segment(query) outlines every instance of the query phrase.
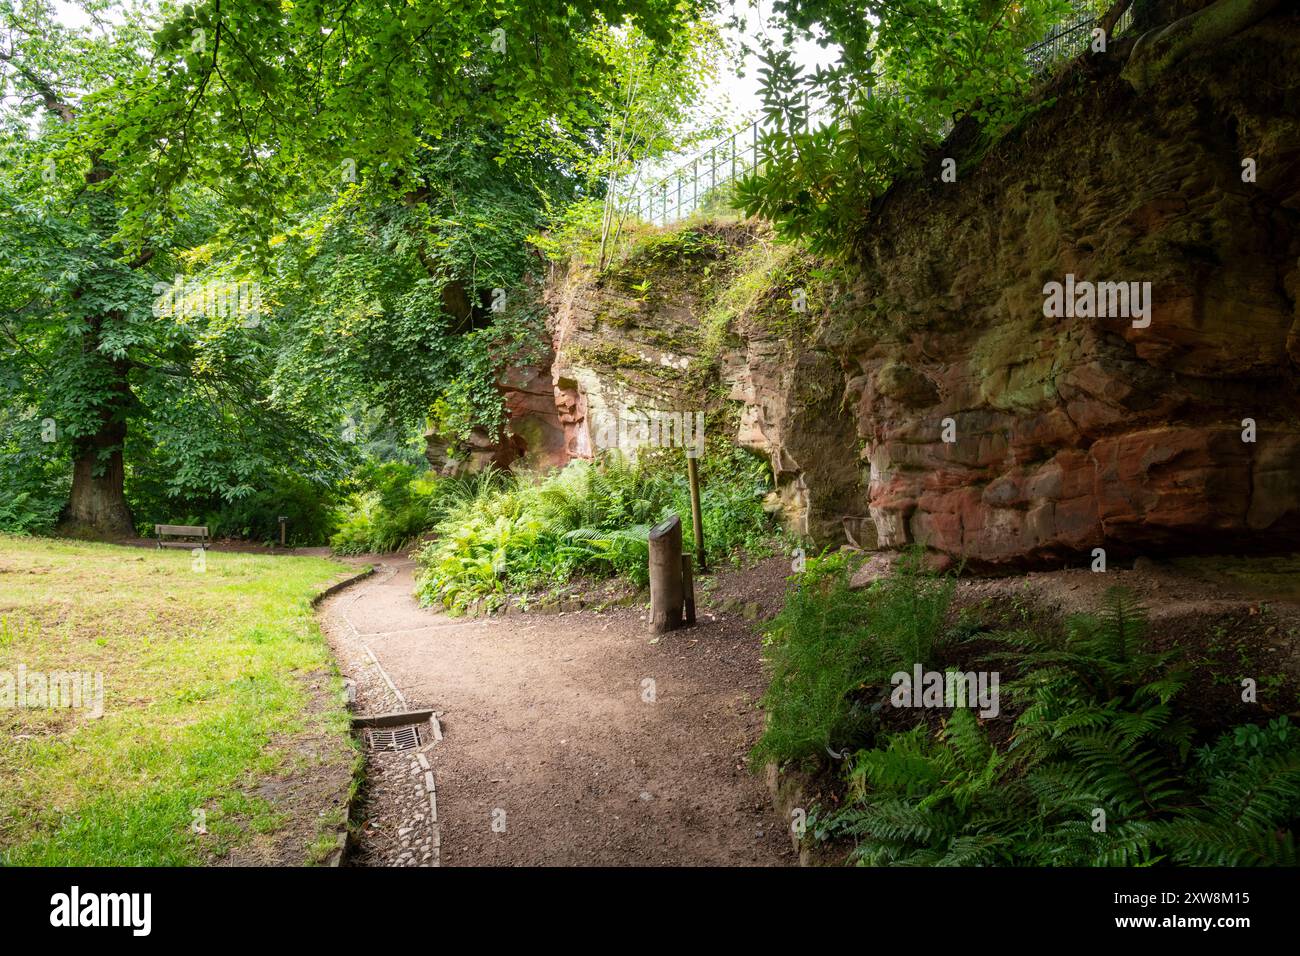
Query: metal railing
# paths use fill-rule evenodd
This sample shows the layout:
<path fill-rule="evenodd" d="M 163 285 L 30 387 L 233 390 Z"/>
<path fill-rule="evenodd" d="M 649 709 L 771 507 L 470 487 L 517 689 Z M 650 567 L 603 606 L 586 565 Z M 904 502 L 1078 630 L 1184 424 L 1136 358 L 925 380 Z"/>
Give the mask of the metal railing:
<path fill-rule="evenodd" d="M 687 218 L 706 206 L 719 187 L 728 185 L 759 165 L 763 123 L 756 120 L 695 156 L 660 179 L 630 193 L 620 204 L 624 211 L 644 222 L 664 225 Z M 1060 61 L 1078 56 L 1088 48 L 1092 40 L 1092 31 L 1099 19 L 1093 4 L 1085 1 L 1076 6 L 1076 15 L 1056 28 L 1045 39 L 1025 49 L 1025 60 L 1035 74 L 1041 74 Z M 1118 21 L 1109 39 L 1120 36 L 1131 23 L 1131 7 Z M 889 89 L 877 88 L 875 95 L 892 95 Z"/>

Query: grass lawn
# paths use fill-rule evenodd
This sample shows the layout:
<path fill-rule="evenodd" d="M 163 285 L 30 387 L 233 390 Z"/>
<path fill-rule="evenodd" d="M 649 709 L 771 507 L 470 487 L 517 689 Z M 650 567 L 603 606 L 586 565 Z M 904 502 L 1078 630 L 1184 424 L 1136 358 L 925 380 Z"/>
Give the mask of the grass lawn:
<path fill-rule="evenodd" d="M 309 599 L 351 569 L 325 559 L 208 552 L 204 571 L 194 570 L 189 550 L 156 550 L 0 535 L 0 863 L 14 865 L 187 865 L 222 861 L 304 863 L 324 858 L 360 757 L 351 739 L 340 679 L 310 610 Z M 93 705 L 68 708 L 4 705 L 4 675 L 17 675 L 21 666 L 27 675 L 64 671 L 103 676 L 102 717 Z"/>

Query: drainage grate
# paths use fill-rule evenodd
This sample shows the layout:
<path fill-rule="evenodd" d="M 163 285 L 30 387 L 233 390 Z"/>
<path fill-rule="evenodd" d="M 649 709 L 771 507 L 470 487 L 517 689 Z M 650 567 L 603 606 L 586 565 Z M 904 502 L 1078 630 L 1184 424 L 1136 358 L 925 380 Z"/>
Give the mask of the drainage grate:
<path fill-rule="evenodd" d="M 373 751 L 397 751 L 409 749 L 419 746 L 421 741 L 418 725 L 407 725 L 390 728 L 367 728 L 366 733 L 368 748 Z"/>

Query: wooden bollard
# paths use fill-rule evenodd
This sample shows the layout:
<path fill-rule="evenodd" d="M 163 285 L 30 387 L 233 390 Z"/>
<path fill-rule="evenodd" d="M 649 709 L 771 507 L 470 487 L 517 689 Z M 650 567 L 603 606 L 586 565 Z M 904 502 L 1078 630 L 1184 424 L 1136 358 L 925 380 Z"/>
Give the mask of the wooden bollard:
<path fill-rule="evenodd" d="M 653 527 L 649 533 L 649 569 L 651 604 L 650 624 L 656 634 L 682 627 L 684 598 L 683 579 L 682 527 L 680 518 L 675 515 Z"/>

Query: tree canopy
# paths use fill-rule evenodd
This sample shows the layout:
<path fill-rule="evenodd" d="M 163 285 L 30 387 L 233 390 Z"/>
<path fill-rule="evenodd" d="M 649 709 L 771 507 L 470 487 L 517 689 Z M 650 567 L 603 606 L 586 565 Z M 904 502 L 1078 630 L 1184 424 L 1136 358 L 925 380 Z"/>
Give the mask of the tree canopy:
<path fill-rule="evenodd" d="M 264 499 L 267 509 L 323 507 L 371 447 L 400 448 L 428 428 L 450 443 L 500 436 L 505 420 L 499 373 L 547 347 L 537 293 L 542 255 L 567 255 L 580 233 L 601 268 L 607 265 L 628 215 L 620 201 L 652 161 L 721 131 L 700 105 L 727 52 L 714 0 L 569 0 L 266 2 L 262 0 L 80 0 L 80 26 L 60 18 L 53 0 L 0 0 L 0 448 L 13 465 L 0 478 L 0 496 L 45 502 L 26 511 L 78 533 L 128 535 L 153 519 Z M 760 55 L 765 124 L 760 165 L 737 188 L 738 204 L 821 250 L 845 248 L 893 177 L 921 163 L 952 120 L 968 116 L 993 133 L 1021 116 L 1031 72 L 1022 51 L 1071 6 L 1067 0 L 778 0 L 753 49 Z M 834 64 L 804 71 L 787 46 L 802 35 L 838 51 Z"/>
<path fill-rule="evenodd" d="M 128 493 L 152 510 L 245 500 L 272 485 L 327 488 L 340 481 L 357 457 L 356 422 L 412 433 L 432 417 L 453 436 L 501 427 L 498 367 L 541 340 L 524 281 L 535 260 L 527 242 L 559 207 L 593 187 L 588 158 L 606 151 L 629 45 L 657 50 L 668 61 L 691 56 L 690 36 L 709 5 L 665 0 L 392 4 L 376 2 L 268 4 L 254 0 L 217 0 L 187 5 L 85 0 L 83 28 L 62 23 L 49 0 L 0 0 L 0 128 L 6 160 L 0 175 L 0 337 L 0 443 L 18 466 L 3 479 L 25 495 L 73 465 L 63 524 L 74 532 L 120 535 L 136 530 Z"/>
<path fill-rule="evenodd" d="M 840 251 L 850 245 L 868 217 L 870 205 L 900 173 L 917 168 L 954 121 L 971 116 L 986 135 L 995 135 L 1023 115 L 1033 71 L 1024 51 L 1080 6 L 1104 11 L 1106 3 L 1064 0 L 775 0 L 772 32 L 752 45 L 761 62 L 764 130 L 761 167 L 738 186 L 738 202 L 749 212 L 773 220 L 789 236 L 804 238 L 821 250 Z M 806 70 L 794 59 L 789 43 L 802 36 L 839 51 L 835 63 Z"/>

